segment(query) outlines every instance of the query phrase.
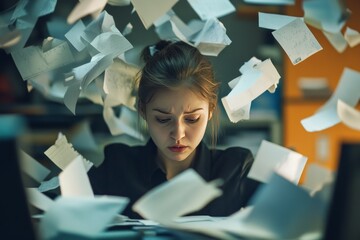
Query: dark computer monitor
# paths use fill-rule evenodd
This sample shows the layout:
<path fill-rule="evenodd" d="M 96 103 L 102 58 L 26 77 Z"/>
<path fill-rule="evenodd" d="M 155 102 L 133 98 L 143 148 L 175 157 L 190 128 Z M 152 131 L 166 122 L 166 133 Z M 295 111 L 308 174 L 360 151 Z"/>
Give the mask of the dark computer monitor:
<path fill-rule="evenodd" d="M 31 219 L 26 196 L 20 170 L 17 145 L 17 138 L 23 126 L 23 121 L 18 116 L 4 115 L 0 115 L 0 122 L 0 169 L 1 195 L 0 206 L 1 220 L 0 227 L 0 239 L 27 239 L 31 240 L 36 239 L 35 233 Z"/>
<path fill-rule="evenodd" d="M 327 240 L 337 239 L 356 240 L 360 240 L 360 143 L 342 143 L 337 173 L 332 196 L 329 207 L 324 239 Z"/>

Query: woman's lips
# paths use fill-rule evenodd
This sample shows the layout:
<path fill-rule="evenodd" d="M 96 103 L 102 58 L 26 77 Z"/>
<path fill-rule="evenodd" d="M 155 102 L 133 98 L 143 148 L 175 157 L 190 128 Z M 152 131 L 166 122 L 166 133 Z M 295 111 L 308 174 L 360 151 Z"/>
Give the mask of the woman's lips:
<path fill-rule="evenodd" d="M 179 145 L 175 145 L 177 146 L 173 146 L 169 147 L 169 150 L 173 152 L 182 152 L 186 150 L 187 146 Z"/>

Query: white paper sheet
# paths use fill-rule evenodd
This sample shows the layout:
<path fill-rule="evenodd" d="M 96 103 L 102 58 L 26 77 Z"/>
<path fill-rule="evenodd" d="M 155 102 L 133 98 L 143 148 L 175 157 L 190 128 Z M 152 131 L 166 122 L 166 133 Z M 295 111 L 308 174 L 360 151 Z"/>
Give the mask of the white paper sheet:
<path fill-rule="evenodd" d="M 218 18 L 229 14 L 235 12 L 235 8 L 229 0 L 187 0 L 190 5 L 202 20 L 206 20 L 212 18 Z"/>
<path fill-rule="evenodd" d="M 120 135 L 125 134 L 131 137 L 139 140 L 144 141 L 144 137 L 139 130 L 136 125 L 138 121 L 137 119 L 138 117 L 138 113 L 128 108 L 123 106 L 121 109 L 120 117 L 116 117 L 114 110 L 110 107 L 104 107 L 103 112 L 103 116 L 106 123 L 112 135 Z"/>
<path fill-rule="evenodd" d="M 203 208 L 206 205 L 212 200 L 222 194 L 221 190 L 217 188 L 214 182 L 210 183 L 206 183 L 193 169 L 188 169 L 167 182 L 160 185 L 147 193 L 138 200 L 133 206 L 133 210 L 140 214 L 143 217 L 163 224 L 172 223 L 177 218 Z"/>
<path fill-rule="evenodd" d="M 307 161 L 307 157 L 301 154 L 276 144 L 263 140 L 257 153 L 253 164 L 248 174 L 248 178 L 251 178 L 263 182 L 268 182 L 271 175 L 275 172 L 287 179 L 295 184 L 299 182 L 301 175 Z"/>
<path fill-rule="evenodd" d="M 178 0 L 154 0 L 150 1 L 146 0 L 131 0 L 131 2 L 139 16 L 145 28 L 148 29 L 154 22 L 155 21 L 162 16 L 167 12 L 176 4 Z"/>
<path fill-rule="evenodd" d="M 201 53 L 208 56 L 216 56 L 227 46 L 231 44 L 231 40 L 226 33 L 226 29 L 222 23 L 216 18 L 212 18 L 207 20 L 203 28 L 191 41 L 194 42 L 194 46 L 198 48 Z"/>
<path fill-rule="evenodd" d="M 26 173 L 32 178 L 38 182 L 40 183 L 42 181 L 49 175 L 50 171 L 49 169 L 44 166 L 25 152 L 24 151 L 20 150 L 19 154 L 20 160 L 21 170 Z"/>
<path fill-rule="evenodd" d="M 59 180 L 61 192 L 61 196 L 68 196 L 72 197 L 74 196 L 93 197 L 94 195 L 87 173 L 87 169 L 85 167 L 81 156 L 78 156 L 74 159 L 73 159 L 59 175 Z"/>
<path fill-rule="evenodd" d="M 293 65 L 295 65 L 303 61 L 309 57 L 322 49 L 321 45 L 318 42 L 314 36 L 304 22 L 300 19 L 297 19 L 277 30 L 272 33 L 275 38 L 281 46 L 285 51 L 290 59 Z"/>
<path fill-rule="evenodd" d="M 30 46 L 22 49 L 16 50 L 11 52 L 12 57 L 24 81 L 25 80 L 37 76 L 44 72 L 50 71 L 72 63 L 74 62 L 74 58 L 72 54 L 66 41 L 61 41 L 63 42 L 50 50 L 43 52 L 41 48 L 37 46 Z"/>
<path fill-rule="evenodd" d="M 80 20 L 76 22 L 72 27 L 65 35 L 66 39 L 75 47 L 78 52 L 82 51 L 86 46 L 82 40 L 81 39 L 81 35 L 84 31 L 86 27 L 85 27 L 84 23 Z"/>
<path fill-rule="evenodd" d="M 43 211 L 47 211 L 50 207 L 51 208 L 54 203 L 54 201 L 41 192 L 36 188 L 25 188 L 26 192 L 28 201 L 30 204 Z"/>
<path fill-rule="evenodd" d="M 321 189 L 323 185 L 334 180 L 334 172 L 327 168 L 315 163 L 312 163 L 308 164 L 303 184 L 300 186 L 311 192 L 317 191 Z"/>
<path fill-rule="evenodd" d="M 123 60 L 116 58 L 112 65 L 105 70 L 104 83 L 103 89 L 106 94 L 104 106 L 107 107 L 112 107 L 117 106 L 122 104 L 134 110 L 135 110 L 135 103 L 136 99 L 133 93 L 135 90 L 135 78 L 140 69 L 132 65 L 127 64 Z"/>
<path fill-rule="evenodd" d="M 272 5 L 293 5 L 295 4 L 295 0 L 244 0 L 245 3 L 257 4 Z"/>
<path fill-rule="evenodd" d="M 258 17 L 259 27 L 274 30 L 276 30 L 281 28 L 293 21 L 299 18 L 299 17 L 283 15 L 279 14 L 275 14 L 259 12 L 258 15 Z M 300 19 L 304 20 L 301 18 L 300 18 Z"/>
<path fill-rule="evenodd" d="M 38 188 L 38 189 L 40 192 L 44 192 L 52 190 L 58 188 L 60 186 L 58 176 L 56 176 L 46 181 L 42 181 L 39 187 Z"/>
<path fill-rule="evenodd" d="M 340 122 L 339 117 L 337 113 L 337 103 L 338 99 L 342 100 L 350 106 L 354 107 L 359 100 L 360 96 L 359 88 L 360 90 L 360 72 L 358 72 L 349 68 L 344 68 L 343 72 L 336 88 L 333 94 L 329 100 L 319 109 L 312 116 L 302 119 L 301 123 L 305 130 L 309 132 L 320 131 L 333 126 Z"/>
<path fill-rule="evenodd" d="M 256 98 L 260 95 L 267 90 L 275 88 L 279 81 L 280 76 L 276 69 L 273 65 L 270 59 L 268 59 L 256 65 L 255 64 L 252 70 L 245 71 L 239 80 L 233 80 L 236 85 L 227 96 L 222 98 L 221 100 L 228 115 L 231 120 L 238 121 L 240 115 L 245 113 L 244 107 L 249 107 L 248 105 Z"/>
<path fill-rule="evenodd" d="M 330 43 L 339 53 L 343 53 L 348 45 L 346 40 L 342 34 L 342 32 L 332 33 L 323 31 L 323 33 Z"/>
<path fill-rule="evenodd" d="M 91 168 L 93 164 L 84 158 L 73 148 L 72 144 L 67 142 L 66 136 L 65 136 L 60 132 L 56 141 L 55 144 L 48 148 L 44 153 L 45 155 L 61 169 L 64 170 L 75 158 L 80 157 L 82 160 L 87 172 L 90 168 Z"/>
<path fill-rule="evenodd" d="M 61 197 L 57 198 L 53 205 L 44 215 L 39 226 L 42 239 L 51 239 L 56 237 L 63 233 L 70 233 L 85 237 L 93 237 L 105 230 L 109 224 L 117 215 L 120 212 L 125 208 L 128 202 L 127 198 L 111 196 L 105 197 L 97 197 L 93 198 L 85 197 Z"/>
<path fill-rule="evenodd" d="M 302 4 L 304 12 L 304 16 L 305 22 L 321 30 L 332 33 L 336 33 L 340 32 L 346 21 L 349 16 L 349 14 L 346 9 L 345 2 L 336 0 L 319 0 L 315 1 L 303 1 Z"/>
<path fill-rule="evenodd" d="M 80 0 L 79 2 L 70 13 L 68 17 L 67 16 L 67 21 L 70 25 L 74 23 L 81 18 L 87 15 L 100 12 L 103 10 L 107 2 L 107 0 Z"/>
<path fill-rule="evenodd" d="M 360 44 L 360 34 L 357 30 L 347 27 L 344 36 L 345 40 L 346 40 L 350 47 L 354 47 Z"/>
<path fill-rule="evenodd" d="M 347 104 L 343 101 L 340 99 L 338 99 L 337 106 L 337 112 L 340 119 L 345 125 L 353 129 L 360 131 L 360 111 L 359 111 Z"/>

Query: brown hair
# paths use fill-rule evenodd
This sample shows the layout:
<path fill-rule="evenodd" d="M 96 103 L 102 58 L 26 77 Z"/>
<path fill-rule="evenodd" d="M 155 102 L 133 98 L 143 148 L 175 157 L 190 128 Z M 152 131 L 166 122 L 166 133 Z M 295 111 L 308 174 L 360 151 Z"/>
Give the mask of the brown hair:
<path fill-rule="evenodd" d="M 213 68 L 209 60 L 204 56 L 195 48 L 181 41 L 173 42 L 162 40 L 155 45 L 147 47 L 143 50 L 142 55 L 145 64 L 138 76 L 138 96 L 137 107 L 140 112 L 145 113 L 145 105 L 149 103 L 156 92 L 161 89 L 175 89 L 184 85 L 209 102 L 209 110 L 213 115 L 210 122 L 211 126 L 212 146 L 215 147 L 219 122 L 218 110 L 217 105 L 219 84 L 215 81 Z"/>

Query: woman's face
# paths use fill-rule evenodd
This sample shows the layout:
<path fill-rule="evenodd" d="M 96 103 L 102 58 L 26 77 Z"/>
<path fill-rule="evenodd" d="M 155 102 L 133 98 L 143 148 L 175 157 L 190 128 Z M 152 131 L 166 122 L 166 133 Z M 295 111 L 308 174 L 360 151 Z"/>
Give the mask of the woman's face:
<path fill-rule="evenodd" d="M 148 125 L 150 135 L 158 149 L 158 154 L 161 160 L 166 161 L 182 161 L 194 156 L 194 151 L 203 138 L 209 118 L 209 105 L 207 101 L 197 95 L 187 88 L 181 88 L 176 90 L 160 90 L 155 94 L 150 102 L 146 106 L 145 119 Z"/>

